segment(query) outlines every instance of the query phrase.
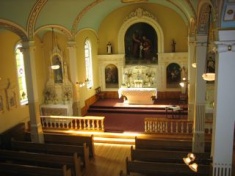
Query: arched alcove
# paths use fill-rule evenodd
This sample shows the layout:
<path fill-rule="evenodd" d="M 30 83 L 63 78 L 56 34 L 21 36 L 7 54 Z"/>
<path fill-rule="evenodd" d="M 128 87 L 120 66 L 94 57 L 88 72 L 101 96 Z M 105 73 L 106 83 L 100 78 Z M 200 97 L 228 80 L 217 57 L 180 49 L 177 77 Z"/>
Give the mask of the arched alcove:
<path fill-rule="evenodd" d="M 155 16 L 149 12 L 144 10 L 144 9 L 139 8 L 129 14 L 125 19 L 119 31 L 118 36 L 118 53 L 122 54 L 125 53 L 125 43 L 124 38 L 125 40 L 125 35 L 130 26 L 131 26 L 134 24 L 139 23 L 141 22 L 146 23 L 153 27 L 156 32 L 158 39 L 157 46 L 156 44 L 158 53 L 163 53 L 164 51 L 164 39 L 163 32 L 160 25 L 159 25 Z"/>

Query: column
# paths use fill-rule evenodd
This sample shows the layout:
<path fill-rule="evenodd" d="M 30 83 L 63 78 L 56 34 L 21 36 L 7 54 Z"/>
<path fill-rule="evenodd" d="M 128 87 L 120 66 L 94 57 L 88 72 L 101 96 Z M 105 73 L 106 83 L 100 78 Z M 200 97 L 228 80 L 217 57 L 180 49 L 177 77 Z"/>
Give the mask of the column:
<path fill-rule="evenodd" d="M 195 37 L 190 37 L 189 40 L 189 46 L 188 59 L 189 57 L 188 66 L 188 78 L 187 78 L 189 82 L 188 83 L 188 120 L 193 121 L 194 119 L 195 97 L 195 75 L 196 69 L 192 67 L 193 60 L 194 60 L 196 56 L 195 57 L 196 46 Z"/>
<path fill-rule="evenodd" d="M 69 41 L 68 44 L 68 48 L 67 46 L 69 53 L 69 63 L 70 73 L 71 81 L 73 85 L 73 115 L 77 116 L 81 116 L 80 99 L 80 92 L 79 94 L 80 88 L 78 82 L 79 82 L 78 79 L 77 67 L 76 52 L 76 42 L 74 41 Z"/>
<path fill-rule="evenodd" d="M 205 132 L 204 128 L 205 118 L 205 99 L 206 85 L 206 81 L 202 79 L 202 74 L 203 74 L 205 70 L 205 66 L 207 51 L 207 36 L 205 35 L 198 35 L 197 38 L 197 44 L 196 55 L 198 59 L 197 58 L 197 63 L 195 79 L 195 98 L 194 117 L 194 121 L 193 142 L 192 151 L 195 152 L 202 153 L 204 152 L 205 140 Z"/>
<path fill-rule="evenodd" d="M 41 125 L 40 114 L 38 98 L 37 81 L 36 74 L 35 55 L 34 48 L 34 44 L 33 40 L 28 42 L 23 42 L 22 51 L 23 51 L 25 68 L 26 77 L 27 91 L 29 106 L 30 121 L 31 129 L 31 138 L 32 142 L 44 143 L 42 142 L 44 142 L 42 126 Z"/>
<path fill-rule="evenodd" d="M 217 43 L 216 41 L 218 54 L 216 60 L 216 69 L 215 92 L 215 104 L 213 126 L 213 136 L 212 141 L 213 145 L 212 149 L 213 165 L 213 176 L 232 176 L 232 165 L 234 133 L 234 123 L 235 117 L 234 115 L 235 95 L 234 91 L 235 87 L 234 74 L 235 76 L 235 30 L 231 31 L 219 31 L 219 40 Z"/>

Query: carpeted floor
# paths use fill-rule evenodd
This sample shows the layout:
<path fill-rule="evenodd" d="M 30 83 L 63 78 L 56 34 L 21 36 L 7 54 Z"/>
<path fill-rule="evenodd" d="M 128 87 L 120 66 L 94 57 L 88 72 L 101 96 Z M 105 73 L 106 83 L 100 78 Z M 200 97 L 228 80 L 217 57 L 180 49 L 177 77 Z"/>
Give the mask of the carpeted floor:
<path fill-rule="evenodd" d="M 155 117 L 153 118 L 166 119 L 165 108 L 165 106 L 170 104 L 172 103 L 164 104 L 142 105 L 128 105 L 123 103 L 122 100 L 118 99 L 103 99 L 98 101 L 89 108 L 98 108 L 99 110 L 96 109 L 95 111 L 90 110 L 89 109 L 87 114 L 85 115 L 105 116 L 105 121 L 104 123 L 105 127 L 105 131 L 110 132 L 144 132 L 144 118 Z M 182 116 L 181 114 L 181 119 L 187 119 L 187 114 L 183 114 Z M 155 108 L 160 109 L 162 113 L 153 113 L 158 111 L 153 109 L 155 109 Z M 124 110 L 120 110 L 121 107 L 121 109 L 125 108 L 125 112 Z"/>

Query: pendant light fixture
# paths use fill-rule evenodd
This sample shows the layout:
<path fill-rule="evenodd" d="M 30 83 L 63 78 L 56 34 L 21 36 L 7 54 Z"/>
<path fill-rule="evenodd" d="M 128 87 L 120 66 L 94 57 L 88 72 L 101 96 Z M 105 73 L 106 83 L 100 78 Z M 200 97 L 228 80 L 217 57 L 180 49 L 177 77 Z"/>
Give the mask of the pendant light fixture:
<path fill-rule="evenodd" d="M 54 51 L 57 46 L 55 32 L 54 34 L 54 30 L 52 27 L 52 54 L 54 54 Z M 60 65 L 52 63 L 51 68 L 51 69 L 56 70 L 60 68 Z"/>
<path fill-rule="evenodd" d="M 214 70 L 215 66 L 214 65 L 215 61 L 214 58 L 215 60 L 215 55 L 214 51 L 210 50 L 210 41 L 211 43 L 210 38 L 210 32 L 211 16 L 211 6 L 209 6 L 208 26 L 208 30 L 207 45 L 207 50 L 205 67 L 205 72 L 202 76 L 205 81 L 214 81 L 215 79 L 215 68 Z"/>

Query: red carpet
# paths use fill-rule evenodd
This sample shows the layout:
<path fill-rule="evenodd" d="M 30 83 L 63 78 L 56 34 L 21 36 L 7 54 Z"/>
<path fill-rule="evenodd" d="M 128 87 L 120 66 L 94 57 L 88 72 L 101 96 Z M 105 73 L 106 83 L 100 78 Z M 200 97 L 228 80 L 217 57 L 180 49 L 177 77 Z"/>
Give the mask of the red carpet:
<path fill-rule="evenodd" d="M 105 131 L 110 132 L 144 132 L 144 118 L 152 117 L 157 118 L 162 118 L 166 119 L 165 110 L 165 106 L 170 104 L 169 102 L 165 105 L 153 104 L 155 105 L 127 105 L 122 103 L 122 100 L 118 99 L 102 99 L 104 100 L 100 100 L 95 103 L 90 107 L 91 109 L 95 107 L 97 109 L 93 111 L 88 109 L 88 113 L 85 115 L 105 116 L 105 121 L 104 123 L 105 127 Z M 181 119 L 186 119 L 188 114 L 184 113 L 186 114 L 181 115 Z M 158 113 L 158 108 L 159 110 L 162 113 Z"/>

